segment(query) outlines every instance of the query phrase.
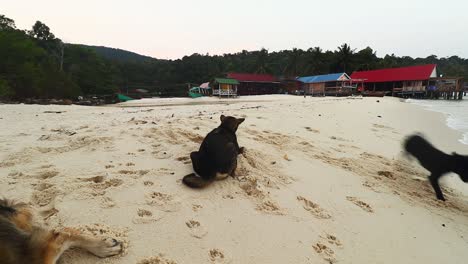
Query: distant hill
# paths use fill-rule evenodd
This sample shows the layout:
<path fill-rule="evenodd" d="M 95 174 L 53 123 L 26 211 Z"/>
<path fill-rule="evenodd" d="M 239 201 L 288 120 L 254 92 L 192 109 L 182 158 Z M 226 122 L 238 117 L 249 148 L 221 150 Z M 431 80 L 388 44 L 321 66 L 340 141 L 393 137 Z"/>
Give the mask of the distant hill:
<path fill-rule="evenodd" d="M 80 44 L 78 45 L 93 50 L 99 55 L 107 59 L 120 62 L 132 62 L 134 63 L 149 62 L 157 59 L 147 56 L 138 54 L 138 53 L 133 52 L 120 49 L 112 48 L 101 46 L 96 46 L 84 45 Z"/>

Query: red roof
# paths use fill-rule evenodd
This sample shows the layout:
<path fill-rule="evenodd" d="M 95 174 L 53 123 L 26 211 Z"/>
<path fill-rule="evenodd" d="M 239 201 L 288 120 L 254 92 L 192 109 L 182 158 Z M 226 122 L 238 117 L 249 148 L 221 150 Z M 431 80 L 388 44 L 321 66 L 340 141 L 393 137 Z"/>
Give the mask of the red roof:
<path fill-rule="evenodd" d="M 226 77 L 231 78 L 238 80 L 240 82 L 278 82 L 277 78 L 272 75 L 266 74 L 259 74 L 241 73 L 228 73 Z"/>
<path fill-rule="evenodd" d="M 437 64 L 427 64 L 429 65 L 409 66 L 411 67 L 394 68 L 382 69 L 378 70 L 354 72 L 351 76 L 352 79 L 363 79 L 365 83 L 374 82 L 381 82 L 404 81 L 411 81 L 428 80 L 433 72 Z"/>

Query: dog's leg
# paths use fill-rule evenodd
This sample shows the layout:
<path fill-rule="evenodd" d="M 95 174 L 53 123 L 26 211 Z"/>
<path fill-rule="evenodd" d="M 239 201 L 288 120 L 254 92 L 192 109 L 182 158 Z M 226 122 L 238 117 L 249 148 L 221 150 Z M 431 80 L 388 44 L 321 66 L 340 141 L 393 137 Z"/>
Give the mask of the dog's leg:
<path fill-rule="evenodd" d="M 429 180 L 436 194 L 437 199 L 444 201 L 445 201 L 445 199 L 443 195 L 442 191 L 438 182 L 438 181 L 441 176 L 441 174 L 432 174 L 429 176 Z"/>
<path fill-rule="evenodd" d="M 231 177 L 236 178 L 237 161 L 237 156 L 233 162 L 232 168 L 229 174 L 230 174 Z"/>
<path fill-rule="evenodd" d="M 122 249 L 122 244 L 114 239 L 108 238 L 99 239 L 99 238 L 82 235 L 80 231 L 71 228 L 67 228 L 59 232 L 49 232 L 47 239 L 45 251 L 43 255 L 45 264 L 55 264 L 56 262 L 65 251 L 70 248 L 82 248 L 101 258 L 108 257 L 119 254 Z"/>

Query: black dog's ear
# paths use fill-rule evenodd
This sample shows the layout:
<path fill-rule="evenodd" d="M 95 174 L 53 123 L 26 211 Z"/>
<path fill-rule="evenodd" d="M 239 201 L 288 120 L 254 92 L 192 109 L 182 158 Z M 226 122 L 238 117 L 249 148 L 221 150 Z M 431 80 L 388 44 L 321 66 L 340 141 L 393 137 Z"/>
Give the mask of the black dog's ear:
<path fill-rule="evenodd" d="M 220 116 L 220 121 L 223 122 L 226 117 L 223 115 Z"/>
<path fill-rule="evenodd" d="M 241 119 L 237 119 L 237 123 L 240 124 L 245 121 L 245 118 L 239 118 Z"/>

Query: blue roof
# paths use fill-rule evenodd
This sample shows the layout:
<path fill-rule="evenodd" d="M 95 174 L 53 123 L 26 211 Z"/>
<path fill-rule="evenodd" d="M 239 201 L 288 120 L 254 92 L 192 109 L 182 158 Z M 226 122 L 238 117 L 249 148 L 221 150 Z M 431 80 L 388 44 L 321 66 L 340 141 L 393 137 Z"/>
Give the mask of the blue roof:
<path fill-rule="evenodd" d="M 345 75 L 345 78 L 349 80 L 350 79 L 348 75 L 345 73 L 333 73 L 335 74 L 318 75 L 314 76 L 302 77 L 297 78 L 298 81 L 305 83 L 318 83 L 334 81 L 339 81 L 339 78 L 344 75 Z"/>

